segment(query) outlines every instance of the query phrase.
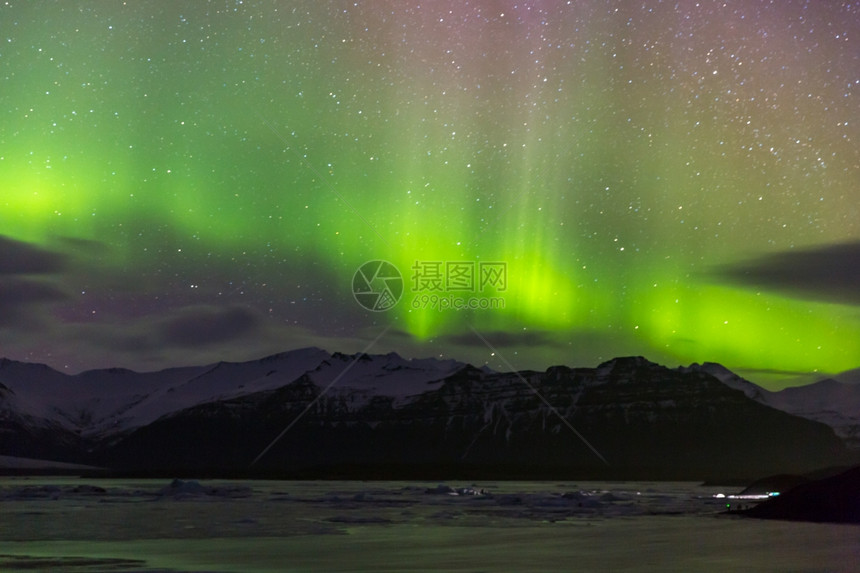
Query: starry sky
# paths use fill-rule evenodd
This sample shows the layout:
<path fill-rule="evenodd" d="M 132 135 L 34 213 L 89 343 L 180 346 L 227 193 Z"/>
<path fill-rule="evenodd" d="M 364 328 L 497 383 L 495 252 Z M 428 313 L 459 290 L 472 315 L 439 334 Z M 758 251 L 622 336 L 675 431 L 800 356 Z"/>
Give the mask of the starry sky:
<path fill-rule="evenodd" d="M 75 372 L 109 365 L 145 370 L 226 360 L 247 360 L 298 347 L 453 358 L 498 368 L 543 369 L 551 365 L 592 366 L 616 356 L 641 355 L 669 366 L 714 360 L 769 388 L 798 384 L 860 365 L 860 3 L 831 1 L 646 1 L 454 0 L 130 2 L 12 1 L 0 3 L 0 355 Z M 402 277 L 368 276 L 363 287 L 397 294 L 399 301 L 387 310 L 366 310 L 355 295 L 357 269 L 375 260 L 387 261 Z M 438 309 L 443 301 L 467 301 L 478 308 Z M 503 280 L 482 281 L 491 268 L 504 268 Z"/>

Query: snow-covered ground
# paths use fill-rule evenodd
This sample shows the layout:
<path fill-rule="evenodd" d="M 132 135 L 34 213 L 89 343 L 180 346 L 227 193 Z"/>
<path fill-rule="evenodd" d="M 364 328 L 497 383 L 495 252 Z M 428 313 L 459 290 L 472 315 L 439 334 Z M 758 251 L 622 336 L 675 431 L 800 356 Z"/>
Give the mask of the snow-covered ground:
<path fill-rule="evenodd" d="M 860 568 L 860 527 L 762 521 L 721 514 L 726 504 L 712 495 L 735 490 L 687 483 L 501 482 L 496 483 L 346 482 L 169 482 L 162 480 L 81 480 L 66 478 L 3 478 L 0 485 L 0 570 L 85 572 L 108 571 L 227 571 L 231 572 L 340 571 L 519 571 L 848 571 Z"/>
<path fill-rule="evenodd" d="M 0 455 L 0 468 L 6 469 L 25 470 L 47 470 L 45 469 L 78 471 L 85 470 L 99 470 L 97 467 L 46 460 L 16 457 L 10 456 Z"/>

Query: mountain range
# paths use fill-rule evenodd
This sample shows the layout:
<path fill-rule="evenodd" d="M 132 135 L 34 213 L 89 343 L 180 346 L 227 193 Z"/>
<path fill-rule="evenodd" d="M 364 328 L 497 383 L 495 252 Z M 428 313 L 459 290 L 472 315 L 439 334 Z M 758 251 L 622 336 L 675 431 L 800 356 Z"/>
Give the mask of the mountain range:
<path fill-rule="evenodd" d="M 681 371 L 701 371 L 712 375 L 730 387 L 743 391 L 749 397 L 761 403 L 792 414 L 824 423 L 832 427 L 851 449 L 860 450 L 860 371 L 854 370 L 807 385 L 787 388 L 776 392 L 767 390 L 742 378 L 719 364 L 713 363 L 706 363 L 702 365 L 694 364 L 686 368 L 680 368 Z"/>
<path fill-rule="evenodd" d="M 405 359 L 397 355 L 350 355 L 306 348 L 247 362 L 217 364 L 144 373 L 120 369 L 94 370 L 70 376 L 42 365 L 0 360 L 0 456 L 54 460 L 129 473 L 338 477 L 438 477 L 465 476 L 550 478 L 559 477 L 695 479 L 718 476 L 753 477 L 783 472 L 799 472 L 857 461 L 860 386 L 829 380 L 805 387 L 770 393 L 715 363 L 669 369 L 639 357 L 616 358 L 593 368 L 551 367 L 545 371 L 497 372 L 452 360 Z"/>

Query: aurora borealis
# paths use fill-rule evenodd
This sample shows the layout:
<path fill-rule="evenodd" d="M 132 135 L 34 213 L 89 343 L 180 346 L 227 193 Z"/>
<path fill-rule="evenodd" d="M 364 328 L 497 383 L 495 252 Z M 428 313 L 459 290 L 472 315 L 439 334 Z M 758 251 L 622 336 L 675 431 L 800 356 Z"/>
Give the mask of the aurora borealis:
<path fill-rule="evenodd" d="M 516 367 L 591 366 L 615 356 L 635 354 L 669 365 L 717 361 L 759 383 L 776 386 L 860 367 L 860 6 L 846 2 L 395 1 L 245 2 L 5 2 L 0 8 L 0 355 L 74 370 L 110 366 L 151 369 L 221 360 L 246 360 L 304 345 L 356 352 L 390 326 L 372 351 L 453 358 L 502 368 L 473 327 Z M 409 276 L 417 262 L 505 263 L 507 287 L 478 293 L 504 298 L 504 308 L 451 310 L 414 308 Z M 350 291 L 355 270 L 372 259 L 392 262 L 403 274 L 405 297 L 386 312 L 367 312 Z"/>

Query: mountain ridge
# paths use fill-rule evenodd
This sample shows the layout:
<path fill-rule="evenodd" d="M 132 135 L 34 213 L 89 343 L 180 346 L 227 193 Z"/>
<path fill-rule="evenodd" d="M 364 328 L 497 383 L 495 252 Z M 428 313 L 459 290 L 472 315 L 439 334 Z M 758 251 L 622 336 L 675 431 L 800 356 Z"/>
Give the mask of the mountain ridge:
<path fill-rule="evenodd" d="M 119 369 L 97 370 L 71 375 L 12 361 L 0 361 L 0 454 L 33 457 L 31 449 L 62 461 L 120 468 L 204 469 L 250 468 L 252 459 L 290 424 L 296 427 L 260 461 L 260 471 L 330 471 L 333 467 L 394 466 L 469 468 L 533 467 L 541 471 L 559 467 L 585 472 L 606 471 L 595 453 L 603 452 L 617 474 L 678 475 L 731 468 L 735 472 L 760 466 L 762 474 L 803 469 L 842 461 L 848 454 L 829 426 L 779 410 L 772 394 L 715 363 L 668 368 L 639 356 L 617 357 L 592 368 L 553 366 L 544 371 L 497 372 L 454 360 L 406 359 L 393 352 L 383 355 L 331 353 L 310 346 L 245 362 L 226 362 L 145 373 Z M 207 441 L 223 445 L 208 449 Z"/>

